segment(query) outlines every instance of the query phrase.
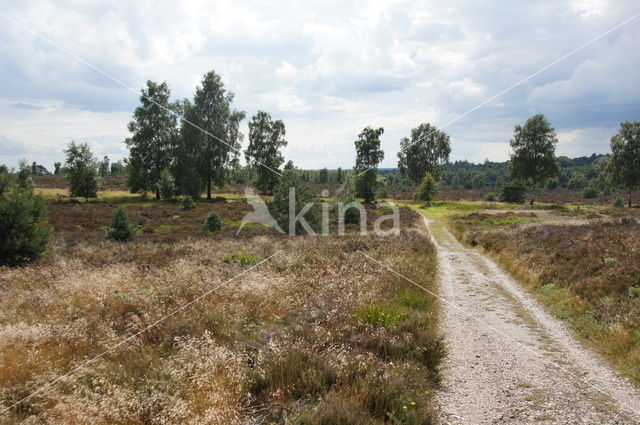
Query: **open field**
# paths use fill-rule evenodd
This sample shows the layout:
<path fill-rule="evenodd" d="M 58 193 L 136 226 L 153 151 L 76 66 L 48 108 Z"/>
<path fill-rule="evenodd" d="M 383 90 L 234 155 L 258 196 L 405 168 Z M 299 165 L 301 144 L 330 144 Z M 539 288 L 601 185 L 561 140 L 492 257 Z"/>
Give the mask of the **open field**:
<path fill-rule="evenodd" d="M 246 229 L 235 238 L 237 222 L 249 208 L 244 202 L 201 202 L 196 210 L 185 212 L 172 202 L 129 204 L 129 213 L 142 227 L 142 234 L 128 244 L 104 241 L 104 230 L 116 202 L 49 201 L 49 218 L 56 231 L 50 252 L 43 258 L 22 268 L 0 268 L 0 284 L 3 294 L 0 304 L 0 404 L 8 408 L 60 376 L 64 378 L 16 405 L 0 417 L 0 423 L 131 424 L 207 423 L 212 424 L 381 424 L 386 423 L 431 424 L 437 421 L 434 396 L 441 374 L 439 366 L 445 351 L 438 328 L 439 307 L 433 297 L 386 272 L 357 252 L 362 251 L 436 292 L 434 247 L 417 227 L 421 225 L 415 213 L 403 209 L 401 235 L 388 237 L 360 236 L 353 231 L 342 237 L 286 237 L 261 227 Z M 209 237 L 198 231 L 204 216 L 215 209 L 227 225 Z M 188 307 L 168 317 L 175 309 L 192 302 Z M 86 360 L 96 360 L 78 369 Z M 155 326 L 146 327 L 167 316 Z"/>
<path fill-rule="evenodd" d="M 424 210 L 432 217 L 440 219 L 458 238 L 469 246 L 478 248 L 493 258 L 510 272 L 552 313 L 567 324 L 581 340 L 608 359 L 622 374 L 638 384 L 640 380 L 640 280 L 638 269 L 640 262 L 640 209 L 628 209 L 556 207 L 542 205 L 513 207 L 503 204 L 442 202 Z"/>

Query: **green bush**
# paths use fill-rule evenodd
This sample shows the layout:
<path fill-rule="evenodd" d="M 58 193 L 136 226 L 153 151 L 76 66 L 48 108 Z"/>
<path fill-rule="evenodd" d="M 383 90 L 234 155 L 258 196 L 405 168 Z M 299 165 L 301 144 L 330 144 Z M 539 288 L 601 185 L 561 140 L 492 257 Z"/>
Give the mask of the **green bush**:
<path fill-rule="evenodd" d="M 163 170 L 160 176 L 159 189 L 160 195 L 162 199 L 171 199 L 175 196 L 176 190 L 176 186 L 174 178 L 168 170 Z"/>
<path fill-rule="evenodd" d="M 524 203 L 525 199 L 526 191 L 526 186 L 522 181 L 518 180 L 514 180 L 507 183 L 503 186 L 501 195 L 500 200 L 504 202 L 515 203 Z"/>
<path fill-rule="evenodd" d="M 120 242 L 131 241 L 138 232 L 138 228 L 130 219 L 125 208 L 124 207 L 120 207 L 114 211 L 110 226 L 107 231 L 107 239 Z"/>
<path fill-rule="evenodd" d="M 192 196 L 186 195 L 188 196 L 183 197 L 181 203 L 182 209 L 185 210 L 191 210 L 195 209 L 197 206 Z"/>
<path fill-rule="evenodd" d="M 592 186 L 587 186 L 583 191 L 583 197 L 587 199 L 592 199 L 596 198 L 599 194 L 599 190 L 596 187 Z"/>
<path fill-rule="evenodd" d="M 429 173 L 427 173 L 422 180 L 416 191 L 414 195 L 414 199 L 422 201 L 431 202 L 435 197 L 438 191 L 438 184 L 435 178 Z"/>
<path fill-rule="evenodd" d="M 614 207 L 617 208 L 624 208 L 625 204 L 624 200 L 618 196 L 615 200 L 613 204 Z"/>
<path fill-rule="evenodd" d="M 488 202 L 493 202 L 497 201 L 497 196 L 495 193 L 491 192 L 485 195 L 484 200 Z"/>
<path fill-rule="evenodd" d="M 280 182 L 275 188 L 273 200 L 269 204 L 269 210 L 284 232 L 288 233 L 292 230 L 298 235 L 307 233 L 300 221 L 296 221 L 296 229 L 289 229 L 289 202 L 290 188 L 295 188 L 295 210 L 296 216 L 309 202 L 313 205 L 304 213 L 304 218 L 309 224 L 312 229 L 317 229 L 319 221 L 319 205 L 315 202 L 317 197 L 315 191 L 308 185 L 302 182 L 298 170 L 287 170 L 282 174 Z"/>
<path fill-rule="evenodd" d="M 0 264 L 11 265 L 16 265 L 39 258 L 46 250 L 53 230 L 45 221 L 46 215 L 46 207 L 43 199 L 33 193 L 31 188 L 14 187 L 7 193 L 0 193 Z"/>
<path fill-rule="evenodd" d="M 205 220 L 203 227 L 203 232 L 208 233 L 214 232 L 220 230 L 222 226 L 222 222 L 219 215 L 215 212 L 210 212 Z"/>

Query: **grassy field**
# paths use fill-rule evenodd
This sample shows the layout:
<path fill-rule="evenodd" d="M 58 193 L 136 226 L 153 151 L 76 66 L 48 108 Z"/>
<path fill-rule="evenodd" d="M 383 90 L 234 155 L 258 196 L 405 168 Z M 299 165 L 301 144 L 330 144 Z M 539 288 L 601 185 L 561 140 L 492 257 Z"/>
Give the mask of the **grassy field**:
<path fill-rule="evenodd" d="M 0 284 L 4 295 L 0 300 L 0 404 L 7 408 L 58 377 L 76 371 L 0 416 L 0 423 L 123 424 L 166 424 L 189 423 L 226 424 L 437 424 L 433 397 L 439 381 L 444 348 L 438 328 L 439 308 L 434 299 L 363 257 L 358 250 L 376 258 L 432 291 L 436 291 L 434 247 L 416 227 L 420 221 L 415 213 L 403 209 L 401 235 L 388 237 L 362 236 L 353 231 L 342 237 L 285 237 L 262 227 L 247 228 L 236 238 L 237 223 L 251 207 L 234 199 L 200 203 L 195 211 L 182 211 L 178 203 L 115 197 L 98 202 L 49 200 L 49 219 L 56 231 L 50 252 L 40 261 L 18 268 L 0 268 Z M 104 232 L 113 210 L 123 202 L 142 231 L 132 243 L 106 242 Z M 199 230 L 208 211 L 217 211 L 226 224 L 220 232 L 207 236 Z M 145 331 L 147 327 L 191 301 L 191 305 Z M 77 367 L 103 353 L 97 360 L 75 371 Z M 197 298 L 224 283 L 207 297 Z"/>
<path fill-rule="evenodd" d="M 461 240 L 470 246 L 478 247 L 495 259 L 522 282 L 526 288 L 557 317 L 565 321 L 578 337 L 608 359 L 624 375 L 640 385 L 640 274 L 637 269 L 640 261 L 640 209 L 614 209 L 597 206 L 589 207 L 542 205 L 513 206 L 499 203 L 441 202 L 429 207 L 414 205 L 418 210 L 443 223 Z"/>

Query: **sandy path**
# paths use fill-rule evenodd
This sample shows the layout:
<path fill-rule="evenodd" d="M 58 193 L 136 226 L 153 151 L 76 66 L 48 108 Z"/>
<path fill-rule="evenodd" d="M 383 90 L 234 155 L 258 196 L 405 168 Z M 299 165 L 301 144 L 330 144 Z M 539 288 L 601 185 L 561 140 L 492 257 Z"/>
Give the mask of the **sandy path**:
<path fill-rule="evenodd" d="M 640 424 L 640 392 L 630 383 L 620 378 L 596 356 L 577 342 L 563 324 L 548 314 L 506 274 L 492 261 L 483 255 L 462 245 L 439 223 L 426 220 L 438 249 L 439 275 L 444 303 L 444 330 L 450 354 L 445 364 L 443 388 L 439 396 L 443 422 L 447 424 Z"/>

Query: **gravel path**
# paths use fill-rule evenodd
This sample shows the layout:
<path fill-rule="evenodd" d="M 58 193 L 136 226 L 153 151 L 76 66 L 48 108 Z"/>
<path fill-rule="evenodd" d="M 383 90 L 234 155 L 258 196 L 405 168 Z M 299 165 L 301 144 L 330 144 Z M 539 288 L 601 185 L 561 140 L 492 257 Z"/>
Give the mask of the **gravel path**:
<path fill-rule="evenodd" d="M 548 314 L 504 272 L 492 261 L 478 252 L 464 247 L 438 222 L 425 219 L 438 250 L 439 274 L 444 312 L 443 326 L 450 353 L 445 364 L 443 388 L 438 396 L 444 424 L 640 424 L 640 391 L 627 381 L 620 378 L 596 356 L 577 342 L 563 324 Z"/>

